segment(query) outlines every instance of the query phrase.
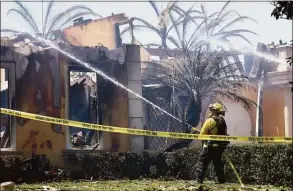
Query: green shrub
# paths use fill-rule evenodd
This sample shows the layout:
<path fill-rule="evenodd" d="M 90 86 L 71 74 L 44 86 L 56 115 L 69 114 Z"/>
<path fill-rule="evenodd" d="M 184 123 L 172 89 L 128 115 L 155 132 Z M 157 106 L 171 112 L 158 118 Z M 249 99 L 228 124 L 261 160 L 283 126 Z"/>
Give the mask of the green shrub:
<path fill-rule="evenodd" d="M 50 164 L 49 160 L 43 155 L 34 155 L 33 161 L 32 158 L 28 159 L 26 159 L 20 155 L 1 155 L 0 158 L 0 182 L 11 181 L 17 182 L 18 183 L 23 182 L 27 182 L 27 183 L 31 182 L 44 181 L 48 179 L 49 178 L 45 175 L 45 171 L 49 171 L 52 167 Z"/>
<path fill-rule="evenodd" d="M 135 153 L 129 152 L 125 153 L 109 152 L 103 152 L 88 154 L 75 154 L 75 158 L 66 156 L 65 161 L 64 178 L 68 178 L 72 180 L 83 179 L 105 180 L 108 179 L 130 179 L 147 178 L 171 180 L 178 179 L 192 180 L 195 179 L 195 171 L 200 151 L 200 149 L 183 149 L 175 152 L 167 153 L 159 151 L 145 151 L 141 153 Z M 292 160 L 293 149 L 291 144 L 248 144 L 246 145 L 230 145 L 225 152 L 231 160 L 241 177 L 244 184 L 258 184 L 265 185 L 269 184 L 279 186 L 292 186 L 293 169 Z M 18 165 L 26 160 L 20 156 L 0 156 L 0 181 L 14 181 L 20 178 L 25 182 L 42 180 L 43 171 L 49 169 L 50 166 L 48 160 L 43 156 L 39 161 L 38 173 L 32 170 L 31 163 L 23 165 Z M 225 176 L 229 183 L 236 183 L 237 179 L 229 164 L 225 160 Z M 206 179 L 211 180 L 215 179 L 215 173 L 211 164 L 206 172 Z"/>
<path fill-rule="evenodd" d="M 136 179 L 140 177 L 149 178 L 159 178 L 171 180 L 174 179 L 181 179 L 190 180 L 195 179 L 195 171 L 200 150 L 198 149 L 183 149 L 175 152 L 167 153 L 159 151 L 145 151 L 141 153 L 117 153 L 105 152 L 97 154 L 86 154 L 78 157 L 78 168 L 83 172 L 78 172 L 83 178 L 88 177 L 95 179 L 119 179 L 123 178 Z M 292 162 L 292 144 L 247 144 L 245 145 L 230 145 L 225 152 L 231 160 L 241 177 L 244 184 L 269 184 L 281 186 L 292 186 L 292 180 L 293 171 Z M 225 176 L 229 182 L 237 182 L 237 179 L 229 164 L 225 160 Z M 206 177 L 207 180 L 211 180 L 216 179 L 212 164 L 207 170 Z M 69 161 L 65 162 L 70 166 L 74 166 Z M 74 168 L 68 173 L 71 174 L 74 172 Z"/>

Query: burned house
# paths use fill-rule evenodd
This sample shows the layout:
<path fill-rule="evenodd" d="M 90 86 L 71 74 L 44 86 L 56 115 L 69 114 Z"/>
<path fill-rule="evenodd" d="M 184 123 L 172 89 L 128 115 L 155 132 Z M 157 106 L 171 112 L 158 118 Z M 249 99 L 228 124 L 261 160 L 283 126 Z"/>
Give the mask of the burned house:
<path fill-rule="evenodd" d="M 13 38 L 1 38 L 1 108 L 9 108 L 20 111 L 47 116 L 91 123 L 143 129 L 142 100 L 117 86 L 108 79 L 96 73 L 106 75 L 141 95 L 140 47 L 135 45 L 126 45 L 110 50 L 104 46 L 88 47 L 73 46 L 62 42 L 55 42 L 51 46 L 24 33 Z M 98 145 L 97 150 L 121 151 L 123 152 L 131 150 L 135 151 L 144 149 L 143 138 L 121 134 L 110 133 L 64 126 L 32 120 L 10 116 L 1 115 L 1 150 L 9 152 L 21 152 L 24 156 L 28 156 L 34 151 L 39 154 L 46 154 L 53 164 L 63 165 L 62 153 L 68 153 L 83 150 L 89 150 Z M 77 136 L 81 138 L 81 142 L 72 139 Z"/>

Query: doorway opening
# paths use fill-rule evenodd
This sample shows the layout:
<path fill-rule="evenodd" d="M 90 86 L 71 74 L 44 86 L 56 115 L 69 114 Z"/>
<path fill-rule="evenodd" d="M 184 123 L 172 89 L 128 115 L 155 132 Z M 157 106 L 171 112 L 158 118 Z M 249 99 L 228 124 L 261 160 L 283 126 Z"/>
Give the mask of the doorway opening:
<path fill-rule="evenodd" d="M 68 71 L 69 71 L 69 119 L 71 120 L 88 123 L 97 124 L 102 124 L 102 119 L 101 112 L 99 108 L 98 83 L 98 78 L 96 73 L 87 70 L 79 67 L 70 66 Z M 71 140 L 72 148 L 79 149 L 85 149 L 100 148 L 101 137 L 101 133 L 99 131 L 93 130 L 74 127 L 69 127 L 69 133 Z"/>

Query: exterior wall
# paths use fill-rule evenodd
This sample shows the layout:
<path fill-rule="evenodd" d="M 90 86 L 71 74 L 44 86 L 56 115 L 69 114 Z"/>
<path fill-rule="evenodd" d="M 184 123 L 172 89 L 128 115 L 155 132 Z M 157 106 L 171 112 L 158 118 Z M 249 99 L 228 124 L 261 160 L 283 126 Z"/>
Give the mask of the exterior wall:
<path fill-rule="evenodd" d="M 228 134 L 232 136 L 252 136 L 254 135 L 255 123 L 256 107 L 252 107 L 248 110 L 247 110 L 239 103 L 234 102 L 226 98 L 219 98 L 225 107 L 227 111 L 225 117 L 227 128 Z M 242 95 L 250 99 L 255 102 L 256 100 L 256 94 L 253 90 L 247 91 L 249 90 L 242 90 Z M 208 119 L 209 111 L 207 107 L 204 108 L 206 109 L 201 112 L 204 114 L 204 120 Z M 196 140 L 198 141 L 194 141 L 193 146 L 199 146 L 201 145 L 201 141 Z M 208 106 L 211 102 L 207 101 L 204 103 Z M 201 124 L 196 128 L 201 129 L 202 124 Z M 233 143 L 235 142 L 230 142 Z"/>
<path fill-rule="evenodd" d="M 106 95 L 108 95 L 107 108 L 103 117 L 103 123 L 106 125 L 125 127 L 128 127 L 128 96 L 126 91 L 116 86 L 110 82 L 111 91 Z M 102 149 L 115 151 L 124 152 L 129 150 L 129 139 L 128 135 L 121 134 L 115 133 L 103 132 L 103 144 L 104 144 Z M 116 65 L 115 73 L 114 78 L 121 83 L 127 87 L 127 68 L 126 63 L 122 65 Z M 108 91 L 110 90 L 105 90 Z"/>
<path fill-rule="evenodd" d="M 107 109 L 104 120 L 106 125 L 135 128 L 143 129 L 143 121 L 142 104 L 142 100 L 133 95 L 129 93 L 125 90 L 121 88 L 111 84 L 111 89 L 114 91 L 108 95 L 115 98 L 111 103 L 107 104 Z M 120 72 L 115 74 L 114 78 L 121 83 L 136 93 L 140 95 L 142 94 L 141 83 L 141 76 L 140 53 L 140 47 L 135 45 L 125 45 L 126 53 L 126 61 L 124 65 L 117 65 L 116 71 Z M 124 152 L 131 150 L 134 151 L 139 151 L 144 149 L 144 138 L 137 136 L 131 136 L 122 134 L 103 132 L 104 140 L 103 144 L 103 149 L 115 151 Z"/>
<path fill-rule="evenodd" d="M 67 72 L 69 62 L 68 58 L 56 52 L 52 52 L 48 50 L 41 52 L 37 52 L 33 54 L 27 51 L 32 47 L 24 47 L 18 50 L 20 52 L 25 52 L 26 56 L 22 54 L 7 49 L 3 52 L 1 46 L 1 62 L 8 62 L 15 66 L 16 76 L 16 91 L 12 93 L 14 109 L 21 111 L 43 115 L 60 118 L 68 118 L 68 94 L 66 94 L 68 77 Z M 64 150 L 68 149 L 69 135 L 66 127 L 21 118 L 17 118 L 15 130 L 16 144 L 14 149 L 23 153 L 25 157 L 29 157 L 34 150 L 37 154 L 45 154 L 54 165 L 63 166 L 63 159 L 62 154 Z M 104 114 L 104 124 L 108 125 L 117 126 L 128 127 L 128 95 L 126 91 L 110 83 L 109 88 L 100 91 L 105 94 L 107 98 L 106 102 L 107 108 Z M 103 142 L 102 144 L 106 150 L 120 151 L 123 152 L 128 151 L 130 146 L 129 139 L 127 135 L 104 133 Z M 113 77 L 120 82 L 127 86 L 127 65 L 115 63 L 113 69 Z M 105 63 L 106 70 L 112 67 L 110 63 Z M 102 63 L 101 67 L 105 66 Z"/>
<path fill-rule="evenodd" d="M 111 49 L 116 48 L 116 42 L 115 26 L 114 24 L 119 21 L 125 20 L 128 18 L 123 14 L 116 14 L 118 15 L 111 16 L 93 21 L 85 25 L 82 25 L 74 26 L 64 29 L 63 32 L 66 38 L 70 44 L 78 46 L 96 46 L 100 44 Z"/>
<path fill-rule="evenodd" d="M 229 135 L 234 136 L 251 136 L 253 132 L 252 131 L 252 125 L 250 117 L 248 112 L 241 104 L 237 103 L 234 102 L 230 100 L 224 99 L 222 101 L 225 106 L 227 110 L 225 117 L 227 125 L 227 131 Z"/>
<path fill-rule="evenodd" d="M 12 52 L 8 51 L 1 53 L 1 62 L 9 62 L 13 65 L 15 61 L 16 79 L 15 92 L 12 96 L 12 105 L 14 105 L 13 109 L 26 112 L 50 116 L 59 118 L 63 117 L 64 106 L 62 103 L 63 93 L 61 93 L 63 90 L 60 82 L 61 78 L 59 64 L 53 61 L 58 60 L 57 56 L 47 51 L 26 57 L 20 54 Z M 59 125 L 55 125 L 21 118 L 16 118 L 16 150 L 23 152 L 24 156 L 29 157 L 34 150 L 38 154 L 45 154 L 51 161 L 54 165 L 63 165 L 62 156 L 62 152 L 65 148 L 65 129 Z M 6 52 L 14 56 L 5 56 Z"/>
<path fill-rule="evenodd" d="M 255 103 L 257 103 L 257 92 L 256 85 L 252 83 L 251 85 L 252 85 L 255 89 L 244 90 L 242 91 L 242 95 L 248 99 L 249 99 Z M 257 108 L 253 106 L 251 108 L 247 110 L 248 113 L 251 121 L 252 129 L 251 128 L 252 134 L 250 135 L 254 136 L 255 135 L 256 119 L 256 114 Z M 239 117 L 241 117 L 240 115 Z"/>
<path fill-rule="evenodd" d="M 264 89 L 263 112 L 263 117 L 264 125 L 263 123 L 264 131 L 264 136 L 285 136 L 284 125 L 284 88 L 280 87 L 268 87 Z M 229 100 L 221 98 L 223 104 L 227 108 L 227 112 L 225 118 L 227 123 L 228 129 L 228 134 L 238 136 L 255 136 L 256 111 L 256 107 L 252 107 L 248 110 L 246 110 L 238 103 L 234 103 Z M 256 102 L 257 98 L 257 92 L 252 90 L 243 90 L 242 93 L 245 97 L 255 102 Z M 206 119 L 208 115 L 208 110 L 207 110 L 205 115 Z"/>
<path fill-rule="evenodd" d="M 293 93 L 290 87 L 288 87 L 284 89 L 285 96 L 284 105 L 284 113 L 285 129 L 285 135 L 288 136 L 292 137 L 293 136 L 292 129 L 292 105 L 293 97 L 292 93 Z"/>
<path fill-rule="evenodd" d="M 263 110 L 263 118 L 264 136 L 285 136 L 284 121 L 284 88 L 278 87 L 270 87 L 264 89 Z"/>
<path fill-rule="evenodd" d="M 292 55 L 292 46 L 286 45 L 277 47 L 277 50 L 281 63 L 277 63 L 278 67 L 275 67 L 273 71 L 268 72 L 264 86 L 264 135 L 269 136 L 292 136 L 292 93 L 290 90 L 290 86 L 288 82 L 292 80 L 292 67 L 287 64 L 286 58 Z"/>

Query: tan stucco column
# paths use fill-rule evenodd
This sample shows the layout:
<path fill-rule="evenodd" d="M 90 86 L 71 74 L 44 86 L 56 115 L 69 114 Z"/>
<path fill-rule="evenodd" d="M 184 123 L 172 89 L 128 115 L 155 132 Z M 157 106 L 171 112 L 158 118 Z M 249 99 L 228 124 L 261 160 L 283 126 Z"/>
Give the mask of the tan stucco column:
<path fill-rule="evenodd" d="M 292 136 L 292 102 L 293 96 L 292 98 L 292 93 L 289 87 L 286 87 L 284 91 L 285 96 L 284 110 L 284 114 L 285 130 L 285 137 Z"/>
<path fill-rule="evenodd" d="M 127 72 L 127 84 L 128 88 L 132 90 L 134 92 L 142 96 L 141 68 L 140 47 L 136 45 L 127 45 L 126 48 L 126 52 L 127 58 L 126 56 Z M 129 128 L 142 129 L 144 129 L 143 120 L 143 108 L 142 99 L 136 96 L 131 93 L 128 93 L 128 111 L 129 109 L 128 115 L 129 119 L 128 124 L 129 122 Z M 130 151 L 137 152 L 143 151 L 144 149 L 144 141 L 145 137 L 141 136 L 131 135 L 130 144 Z"/>

